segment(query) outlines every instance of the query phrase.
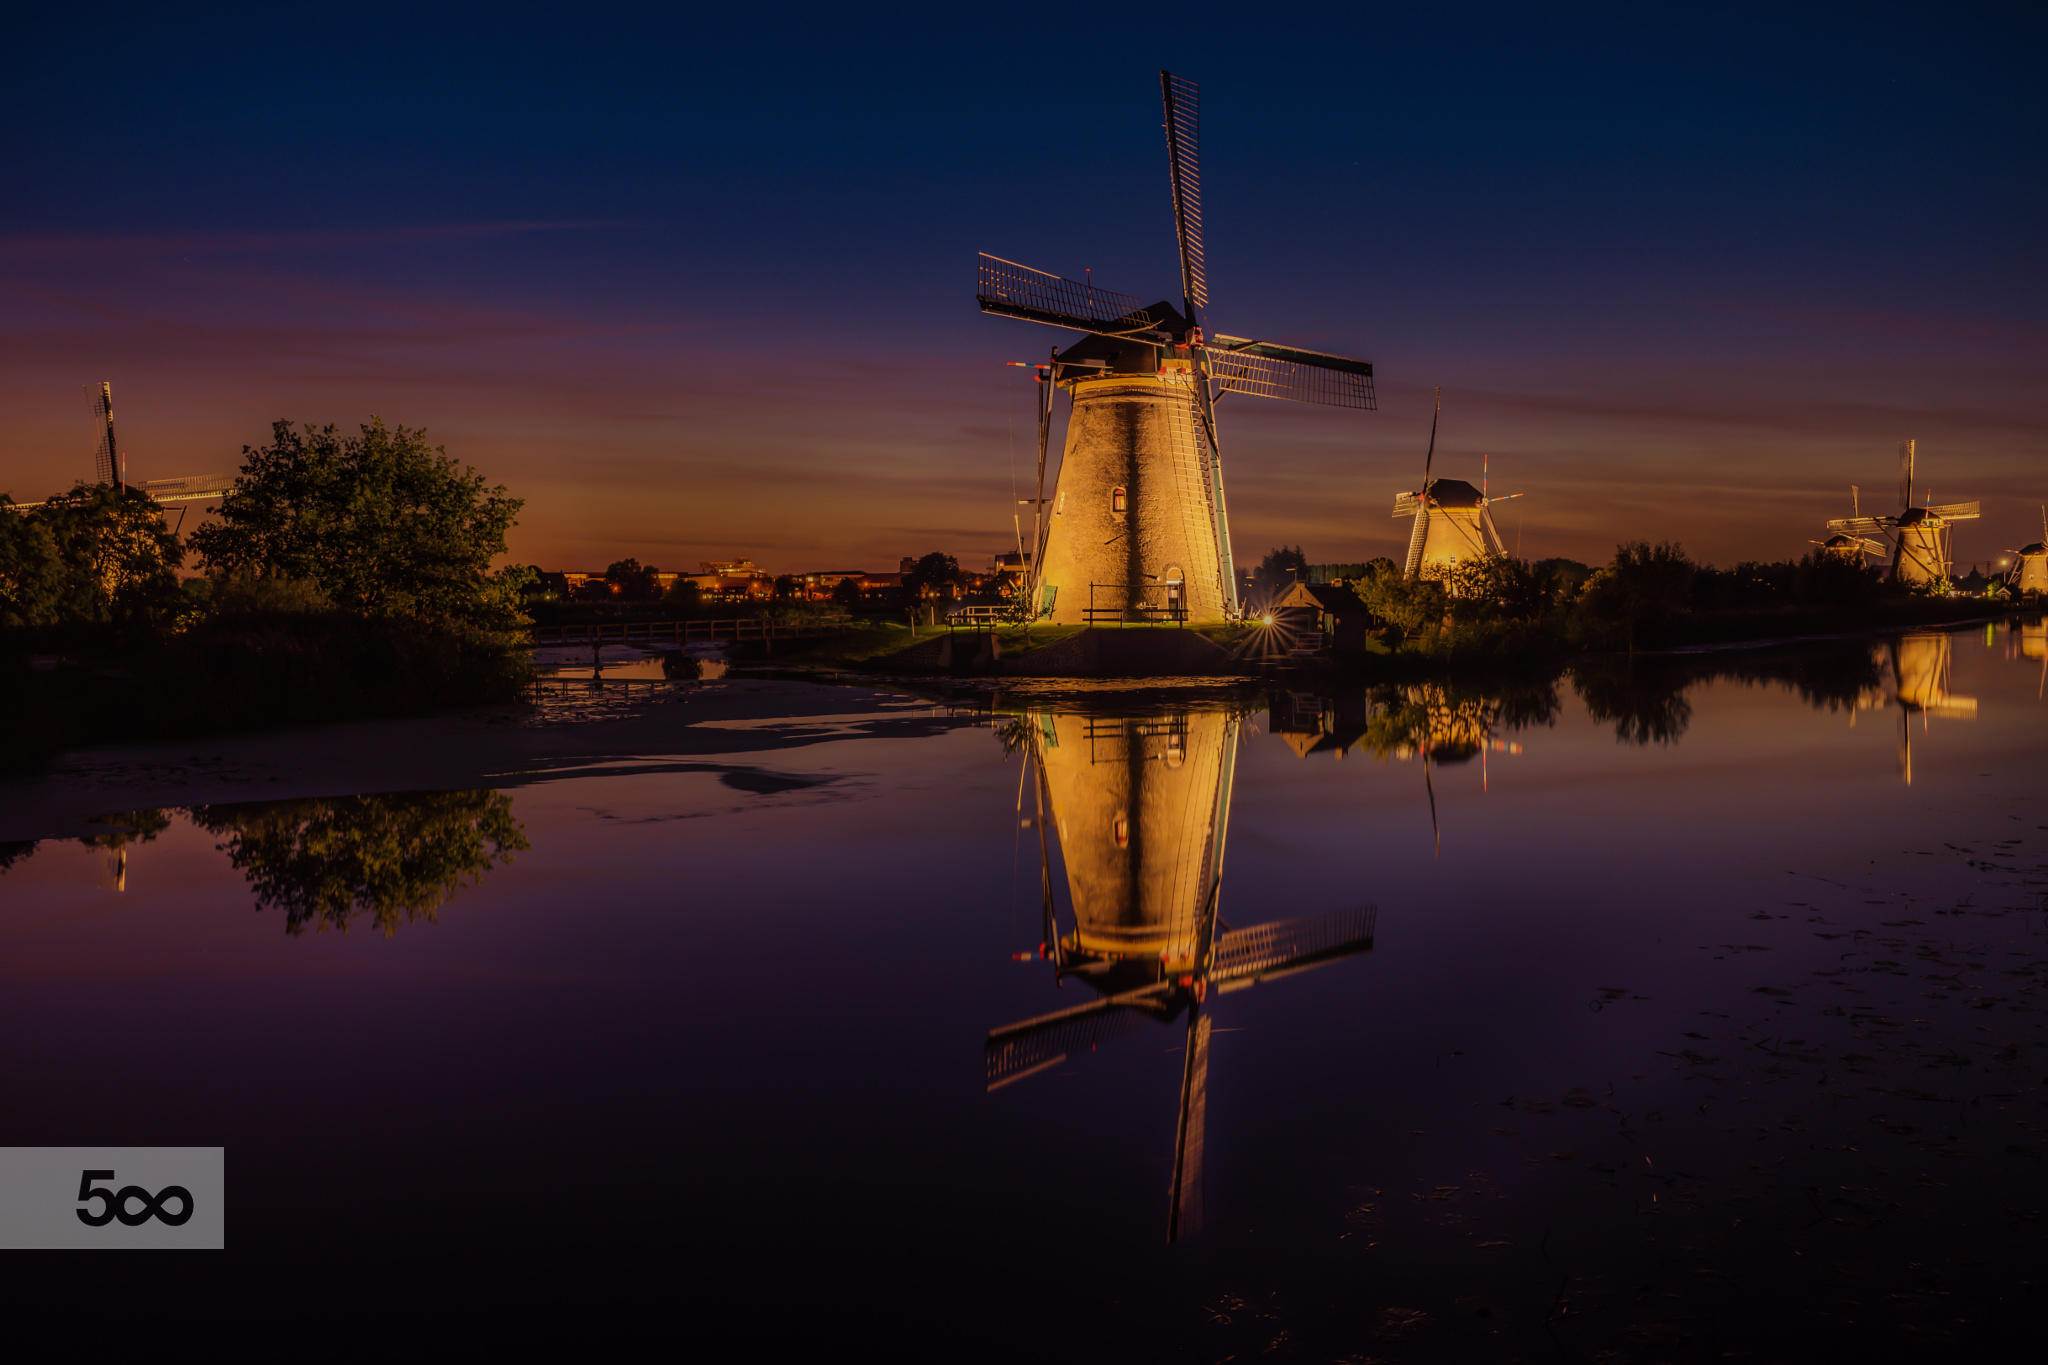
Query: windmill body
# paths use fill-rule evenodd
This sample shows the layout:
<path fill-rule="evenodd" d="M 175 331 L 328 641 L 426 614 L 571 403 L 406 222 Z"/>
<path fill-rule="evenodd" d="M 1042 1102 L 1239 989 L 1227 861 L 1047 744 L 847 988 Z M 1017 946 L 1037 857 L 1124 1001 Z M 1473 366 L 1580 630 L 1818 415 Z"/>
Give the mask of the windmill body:
<path fill-rule="evenodd" d="M 1039 607 L 1055 621 L 1082 623 L 1131 619 L 1221 620 L 1230 614 L 1217 494 L 1201 430 L 1193 363 L 1173 347 L 1133 338 L 1089 338 L 1061 353 L 1055 362 L 1056 384 L 1070 395 L 1072 404 L 1039 574 Z M 1149 312 L 1178 321 L 1178 313 L 1161 303 Z"/>
<path fill-rule="evenodd" d="M 1182 303 L 1143 306 L 1136 298 L 983 254 L 976 298 L 983 311 L 1087 334 L 1044 366 L 1042 380 L 1069 394 L 1073 407 L 1052 497 L 1043 488 L 1050 408 L 1041 406 L 1038 521 L 1028 594 L 1033 616 L 1058 623 L 1091 624 L 1137 620 L 1216 620 L 1239 614 L 1216 417 L 1217 399 L 1230 392 L 1368 410 L 1375 406 L 1370 363 L 1260 340 L 1207 333 L 1201 316 L 1208 303 L 1199 166 L 1199 90 L 1193 83 L 1161 72 L 1174 221 L 1180 254 Z"/>
<path fill-rule="evenodd" d="M 2016 595 L 2048 595 L 2048 505 L 2041 508 L 2043 538 L 2012 552 L 2014 560 L 2006 576 L 2006 587 Z"/>
<path fill-rule="evenodd" d="M 1393 516 L 1414 518 L 1404 570 L 1406 578 L 1452 579 L 1461 566 L 1503 557 L 1505 552 L 1489 511 L 1490 500 L 1477 487 L 1462 479 L 1439 478 L 1430 480 L 1422 490 L 1399 495 L 1394 505 Z"/>
<path fill-rule="evenodd" d="M 2048 594 L 2048 542 L 2037 541 L 2022 547 L 2015 553 L 2015 559 L 2009 574 L 2009 585 L 2012 591 L 2019 594 Z"/>

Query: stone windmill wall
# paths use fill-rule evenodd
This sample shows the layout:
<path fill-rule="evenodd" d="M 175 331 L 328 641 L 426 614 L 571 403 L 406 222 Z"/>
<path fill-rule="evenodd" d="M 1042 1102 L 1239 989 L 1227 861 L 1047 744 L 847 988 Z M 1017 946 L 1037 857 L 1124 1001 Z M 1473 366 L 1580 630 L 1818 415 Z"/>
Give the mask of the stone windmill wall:
<path fill-rule="evenodd" d="M 1192 381 L 1184 372 L 1170 369 L 1159 375 L 1116 375 L 1072 381 L 1073 408 L 1054 495 L 1036 605 L 1055 623 L 1088 624 L 1124 619 L 1158 619 L 1176 590 L 1191 622 L 1215 621 L 1225 617 L 1215 515 Z"/>

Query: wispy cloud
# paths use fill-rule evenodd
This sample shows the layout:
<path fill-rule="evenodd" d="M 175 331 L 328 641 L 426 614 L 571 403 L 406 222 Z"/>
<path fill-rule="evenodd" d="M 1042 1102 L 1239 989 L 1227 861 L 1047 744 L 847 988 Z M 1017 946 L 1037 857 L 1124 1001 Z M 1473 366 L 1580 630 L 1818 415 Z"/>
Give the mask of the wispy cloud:
<path fill-rule="evenodd" d="M 109 257 L 142 258 L 265 254 L 373 249 L 449 242 L 532 233 L 606 228 L 620 225 L 599 220 L 510 220 L 476 223 L 267 231 L 229 231 L 147 234 L 21 234 L 0 236 L 0 261 L 46 261 Z"/>

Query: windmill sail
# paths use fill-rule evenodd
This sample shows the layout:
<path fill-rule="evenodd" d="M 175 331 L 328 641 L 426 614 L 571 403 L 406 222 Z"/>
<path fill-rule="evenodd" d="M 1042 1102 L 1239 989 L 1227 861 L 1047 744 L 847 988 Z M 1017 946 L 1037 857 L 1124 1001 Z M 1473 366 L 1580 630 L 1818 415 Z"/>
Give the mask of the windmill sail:
<path fill-rule="evenodd" d="M 1206 1086 L 1211 1022 L 1198 1003 L 1191 1005 L 1184 1058 L 1182 1086 L 1177 1119 L 1175 1157 L 1169 1203 L 1168 1242 L 1199 1234 L 1203 1221 L 1203 1196 L 1202 1177 L 1206 1121 Z"/>
<path fill-rule="evenodd" d="M 1315 404 L 1365 410 L 1377 410 L 1371 363 L 1290 347 L 1218 335 L 1207 355 L 1220 390 Z"/>
<path fill-rule="evenodd" d="M 1158 324 L 1137 298 L 980 253 L 977 300 L 982 311 L 1082 331 L 1114 336 L 1153 330 Z"/>
<path fill-rule="evenodd" d="M 1929 506 L 1924 509 L 1928 514 L 1950 521 L 1976 519 L 1981 516 L 1981 502 L 1976 500 Z"/>
<path fill-rule="evenodd" d="M 1208 305 L 1203 239 L 1199 154 L 1200 124 L 1199 88 L 1194 82 L 1160 72 L 1176 230 L 1182 267 L 1183 291 L 1192 317 L 1193 310 Z"/>

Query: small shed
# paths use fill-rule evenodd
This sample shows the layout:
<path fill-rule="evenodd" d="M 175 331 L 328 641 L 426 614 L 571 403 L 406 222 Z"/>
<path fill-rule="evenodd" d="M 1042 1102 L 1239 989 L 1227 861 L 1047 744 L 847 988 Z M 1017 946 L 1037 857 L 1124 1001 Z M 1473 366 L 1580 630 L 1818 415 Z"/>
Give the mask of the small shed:
<path fill-rule="evenodd" d="M 1275 625 L 1293 644 L 1295 652 L 1360 653 L 1375 619 L 1360 598 L 1345 584 L 1296 582 L 1272 606 Z"/>

